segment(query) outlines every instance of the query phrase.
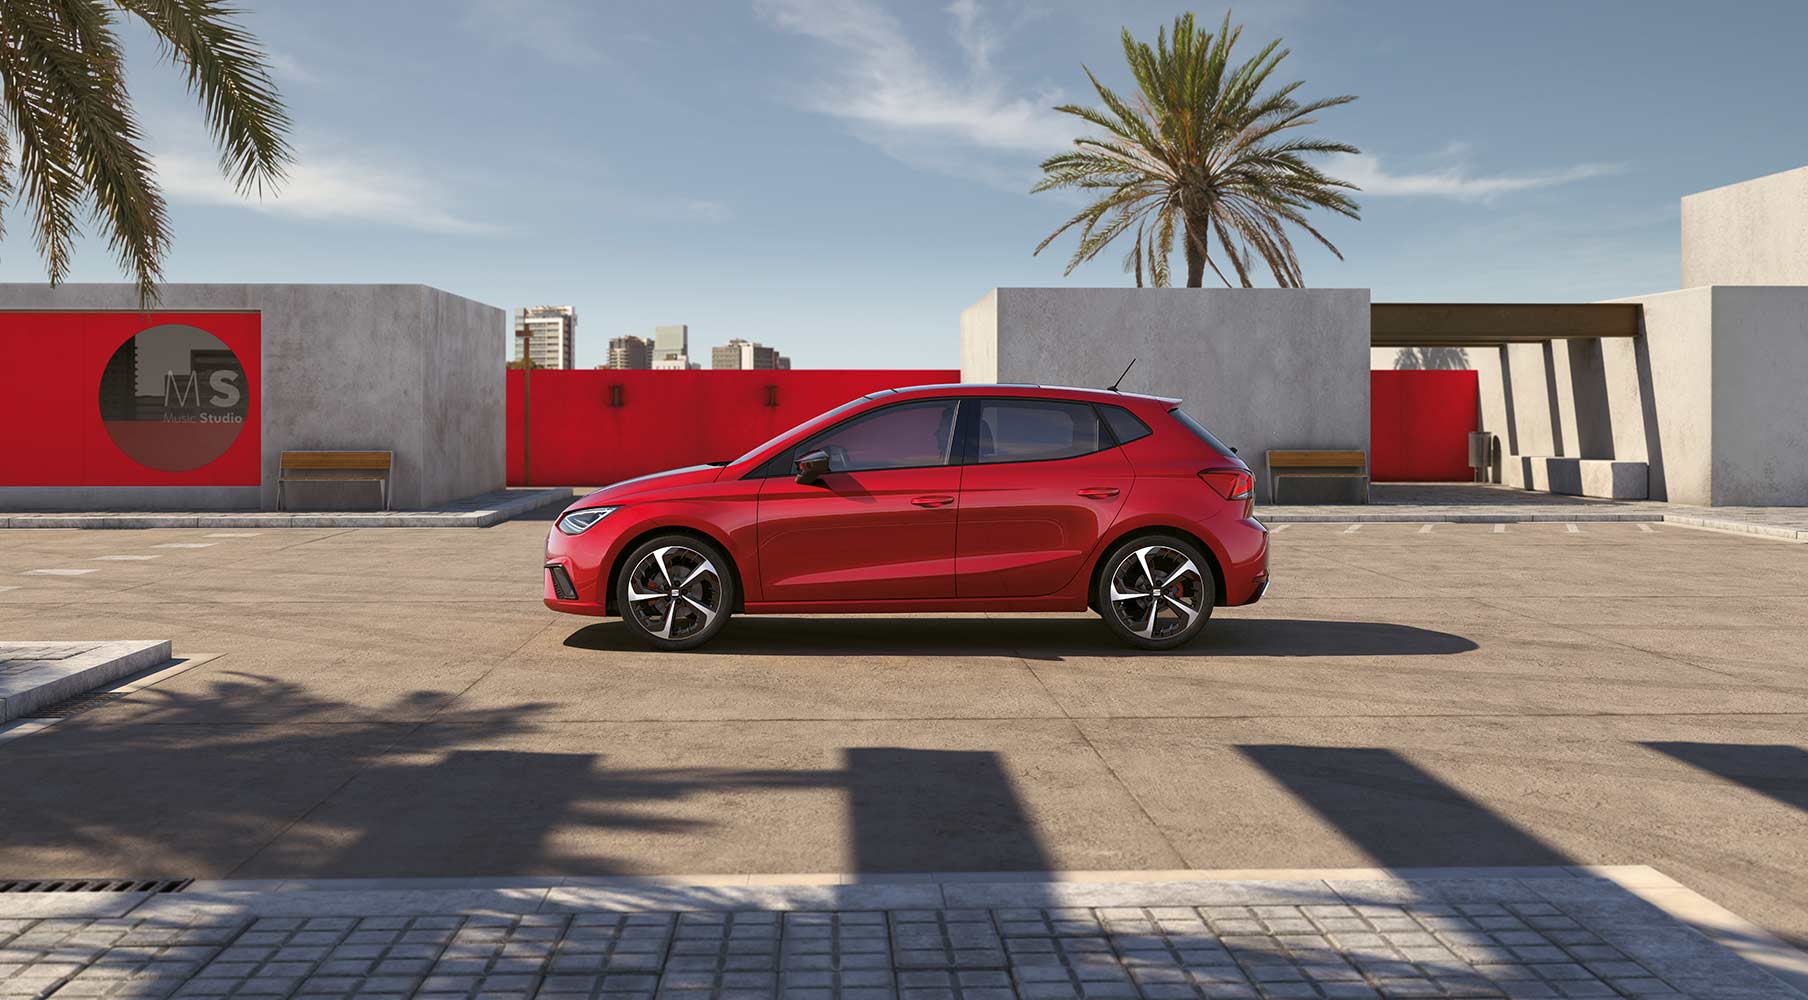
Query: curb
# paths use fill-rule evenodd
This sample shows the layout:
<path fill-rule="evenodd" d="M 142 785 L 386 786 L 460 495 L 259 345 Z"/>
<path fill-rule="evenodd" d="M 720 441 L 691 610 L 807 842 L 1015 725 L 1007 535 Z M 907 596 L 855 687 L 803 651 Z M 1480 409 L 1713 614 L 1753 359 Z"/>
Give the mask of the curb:
<path fill-rule="evenodd" d="M 1259 510 L 1255 518 L 1265 524 L 1294 523 L 1469 523 L 1492 524 L 1498 523 L 1621 522 L 1661 523 L 1668 516 L 1660 512 L 1640 513 L 1612 512 L 1538 513 L 1458 513 L 1359 512 L 1330 514 L 1296 514 Z"/>
<path fill-rule="evenodd" d="M 482 510 L 439 512 L 430 511 L 304 514 L 264 513 L 176 514 L 125 514 L 103 513 L 81 514 L 28 514 L 0 515 L 0 528 L 125 529 L 178 528 L 486 528 L 548 507 L 568 505 L 576 495 L 569 489 L 550 489 L 521 496 Z"/>
<path fill-rule="evenodd" d="M 23 718 L 33 718 L 32 714 L 48 706 L 102 687 L 171 659 L 171 640 L 112 641 L 92 644 L 97 648 L 63 660 L 21 661 L 46 663 L 44 667 L 23 673 L 0 684 L 0 724 Z M 19 645 L 46 646 L 69 646 L 86 644 L 45 642 Z"/>
<path fill-rule="evenodd" d="M 1735 520 L 1703 517 L 1695 515 L 1666 514 L 1662 517 L 1665 522 L 1690 527 L 1749 534 L 1800 541 L 1808 541 L 1808 530 L 1802 530 Z"/>

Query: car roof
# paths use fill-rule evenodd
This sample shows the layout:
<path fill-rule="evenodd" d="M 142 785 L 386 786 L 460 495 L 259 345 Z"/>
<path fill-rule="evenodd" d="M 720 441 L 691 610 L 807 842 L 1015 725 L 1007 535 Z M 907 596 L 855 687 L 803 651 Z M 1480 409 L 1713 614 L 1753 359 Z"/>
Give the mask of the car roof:
<path fill-rule="evenodd" d="M 1003 395 L 1039 398 L 1073 399 L 1097 402 L 1127 401 L 1164 404 L 1171 407 L 1179 404 L 1181 400 L 1177 398 L 1126 392 L 1099 388 L 1058 386 L 1024 383 L 946 383 L 911 386 L 882 390 L 869 394 L 867 398 L 877 398 L 889 395 Z"/>

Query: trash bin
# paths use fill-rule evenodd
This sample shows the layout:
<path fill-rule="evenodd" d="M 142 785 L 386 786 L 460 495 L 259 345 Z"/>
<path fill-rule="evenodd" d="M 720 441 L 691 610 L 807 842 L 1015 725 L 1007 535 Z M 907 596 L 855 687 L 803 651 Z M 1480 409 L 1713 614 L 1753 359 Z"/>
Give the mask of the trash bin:
<path fill-rule="evenodd" d="M 1490 432 L 1477 431 L 1468 433 L 1468 465 L 1474 470 L 1476 482 L 1489 482 L 1496 436 Z"/>

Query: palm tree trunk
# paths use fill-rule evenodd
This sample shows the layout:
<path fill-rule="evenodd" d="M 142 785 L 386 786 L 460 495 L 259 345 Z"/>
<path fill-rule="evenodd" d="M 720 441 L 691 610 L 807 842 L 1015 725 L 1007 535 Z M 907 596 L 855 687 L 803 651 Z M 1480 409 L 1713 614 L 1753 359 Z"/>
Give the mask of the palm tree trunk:
<path fill-rule="evenodd" d="M 1206 262 L 1205 257 L 1201 249 L 1206 237 L 1206 230 L 1202 224 L 1196 231 L 1193 221 L 1184 222 L 1186 232 L 1184 244 L 1187 273 L 1187 288 L 1202 288 Z"/>

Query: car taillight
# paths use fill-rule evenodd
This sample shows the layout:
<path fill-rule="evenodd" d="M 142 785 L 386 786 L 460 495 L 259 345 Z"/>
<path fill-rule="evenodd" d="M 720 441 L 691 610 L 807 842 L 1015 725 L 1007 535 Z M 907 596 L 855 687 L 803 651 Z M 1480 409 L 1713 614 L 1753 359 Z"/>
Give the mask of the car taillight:
<path fill-rule="evenodd" d="M 1226 500 L 1246 500 L 1253 497 L 1254 481 L 1249 472 L 1241 469 L 1209 469 L 1200 471 L 1197 475 Z"/>

